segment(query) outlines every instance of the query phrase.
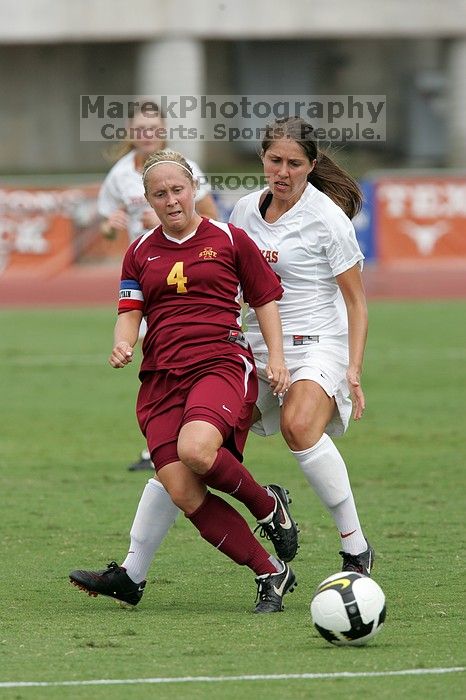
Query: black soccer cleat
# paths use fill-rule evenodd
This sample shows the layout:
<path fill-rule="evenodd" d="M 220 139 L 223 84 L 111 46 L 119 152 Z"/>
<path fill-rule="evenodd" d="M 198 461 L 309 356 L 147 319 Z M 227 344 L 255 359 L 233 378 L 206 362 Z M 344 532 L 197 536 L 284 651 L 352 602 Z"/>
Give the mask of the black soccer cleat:
<path fill-rule="evenodd" d="M 139 460 L 129 465 L 128 468 L 129 471 L 135 471 L 154 470 L 154 465 L 147 450 L 141 452 Z"/>
<path fill-rule="evenodd" d="M 260 528 L 260 536 L 270 540 L 274 546 L 277 557 L 281 560 L 287 562 L 291 561 L 296 555 L 298 548 L 298 530 L 297 525 L 293 519 L 289 507 L 290 500 L 288 496 L 288 491 L 277 485 L 271 484 L 266 487 L 273 492 L 276 499 L 276 506 L 270 522 L 258 521 L 259 525 L 255 528 L 255 532 Z"/>
<path fill-rule="evenodd" d="M 127 574 L 125 569 L 113 561 L 109 564 L 105 570 L 97 571 L 75 570 L 69 574 L 70 582 L 80 589 L 88 593 L 89 596 L 104 595 L 115 599 L 124 607 L 128 606 L 133 607 L 137 605 L 141 599 L 145 588 L 146 582 L 136 583 L 131 580 Z"/>
<path fill-rule="evenodd" d="M 370 577 L 373 564 L 375 557 L 375 551 L 366 539 L 366 542 L 368 546 L 366 550 L 359 554 L 355 555 L 342 551 L 339 552 L 343 559 L 342 571 L 352 571 Z"/>
<path fill-rule="evenodd" d="M 297 585 L 295 574 L 287 564 L 283 562 L 283 571 L 280 573 L 260 575 L 255 578 L 258 587 L 257 592 L 256 601 L 258 600 L 254 613 L 271 613 L 283 611 L 283 596 L 288 592 L 292 592 Z"/>

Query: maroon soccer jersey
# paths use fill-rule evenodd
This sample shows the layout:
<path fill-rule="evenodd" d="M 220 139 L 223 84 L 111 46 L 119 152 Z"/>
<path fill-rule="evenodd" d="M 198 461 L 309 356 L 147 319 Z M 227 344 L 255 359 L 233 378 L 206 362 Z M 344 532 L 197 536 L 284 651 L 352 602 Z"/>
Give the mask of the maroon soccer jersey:
<path fill-rule="evenodd" d="M 229 331 L 238 331 L 241 312 L 239 301 L 241 295 L 253 308 L 281 298 L 283 291 L 278 278 L 263 257 L 256 245 L 243 230 L 229 224 L 203 219 L 196 232 L 180 241 L 166 236 L 160 227 L 136 240 L 129 248 L 123 262 L 118 313 L 138 308 L 147 318 L 148 329 L 144 340 L 142 370 L 162 369 L 188 366 L 210 358 L 238 352 L 249 355 L 249 351 L 229 340 Z"/>

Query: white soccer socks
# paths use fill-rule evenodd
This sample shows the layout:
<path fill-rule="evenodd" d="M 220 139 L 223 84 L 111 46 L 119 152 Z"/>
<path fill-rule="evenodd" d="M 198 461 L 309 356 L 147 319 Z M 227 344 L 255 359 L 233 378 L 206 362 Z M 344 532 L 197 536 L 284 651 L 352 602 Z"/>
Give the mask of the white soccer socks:
<path fill-rule="evenodd" d="M 131 541 L 129 551 L 122 565 L 126 570 L 129 577 L 136 583 L 145 580 L 154 555 L 159 548 L 164 538 L 180 511 L 172 501 L 168 493 L 159 481 L 151 477 L 147 483 L 141 496 L 133 523 L 130 531 Z"/>
<path fill-rule="evenodd" d="M 362 532 L 353 496 L 345 463 L 338 450 L 328 435 L 324 434 L 314 446 L 302 451 L 291 451 L 298 462 L 308 482 L 332 515 L 340 534 L 342 550 L 352 554 L 358 554 L 366 550 L 367 544 Z"/>

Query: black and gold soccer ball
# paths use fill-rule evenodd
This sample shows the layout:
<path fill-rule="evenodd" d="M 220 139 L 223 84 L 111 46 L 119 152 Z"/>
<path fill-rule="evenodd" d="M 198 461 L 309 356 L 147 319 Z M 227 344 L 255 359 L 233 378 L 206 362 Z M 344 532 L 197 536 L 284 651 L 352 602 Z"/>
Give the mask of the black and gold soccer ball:
<path fill-rule="evenodd" d="M 385 596 L 380 586 L 372 579 L 359 573 L 342 571 L 332 575 L 320 583 L 311 601 L 311 615 L 314 626 L 324 639 L 337 646 L 357 645 L 364 645 L 379 632 L 385 620 L 386 612 Z"/>

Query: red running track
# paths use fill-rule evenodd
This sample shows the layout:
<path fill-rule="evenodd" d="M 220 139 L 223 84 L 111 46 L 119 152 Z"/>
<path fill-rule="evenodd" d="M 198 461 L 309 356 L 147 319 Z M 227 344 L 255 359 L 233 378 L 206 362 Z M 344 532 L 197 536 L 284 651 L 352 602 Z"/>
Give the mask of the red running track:
<path fill-rule="evenodd" d="M 117 301 L 120 270 L 118 266 L 96 265 L 76 265 L 61 274 L 45 279 L 37 278 L 24 274 L 6 272 L 0 279 L 0 307 L 75 306 L 116 305 Z M 363 274 L 368 299 L 414 299 L 423 300 L 446 299 L 466 299 L 466 261 L 453 263 L 415 264 L 400 263 L 395 266 L 366 265 Z"/>

